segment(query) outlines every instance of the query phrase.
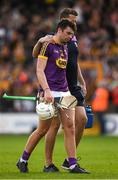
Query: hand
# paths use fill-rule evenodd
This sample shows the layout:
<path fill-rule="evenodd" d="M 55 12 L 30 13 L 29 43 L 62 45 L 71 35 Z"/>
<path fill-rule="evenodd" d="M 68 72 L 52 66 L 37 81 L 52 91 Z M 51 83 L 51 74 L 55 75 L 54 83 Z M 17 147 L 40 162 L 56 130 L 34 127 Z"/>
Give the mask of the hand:
<path fill-rule="evenodd" d="M 39 42 L 42 43 L 47 42 L 51 40 L 53 36 L 51 35 L 47 35 L 39 39 Z"/>
<path fill-rule="evenodd" d="M 42 46 L 42 44 L 48 41 L 52 41 L 53 37 L 52 39 L 53 36 L 51 35 L 47 35 L 44 37 L 40 38 L 34 47 L 32 52 L 32 56 L 35 58 L 37 58 Z"/>
<path fill-rule="evenodd" d="M 81 85 L 82 93 L 83 91 L 84 96 L 86 96 L 87 92 L 86 85 Z"/>
<path fill-rule="evenodd" d="M 48 103 L 52 103 L 50 102 L 54 103 L 54 97 L 53 97 L 51 92 L 50 89 L 46 89 L 44 92 L 44 100 Z"/>

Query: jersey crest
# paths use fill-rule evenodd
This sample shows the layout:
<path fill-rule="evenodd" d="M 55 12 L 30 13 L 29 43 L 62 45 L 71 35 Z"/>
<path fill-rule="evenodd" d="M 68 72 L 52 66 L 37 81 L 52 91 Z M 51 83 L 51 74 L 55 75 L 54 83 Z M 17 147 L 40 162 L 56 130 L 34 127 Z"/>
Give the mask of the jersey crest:
<path fill-rule="evenodd" d="M 56 65 L 61 68 L 64 69 L 66 69 L 67 64 L 67 60 L 62 58 L 58 58 L 60 59 L 56 59 Z"/>

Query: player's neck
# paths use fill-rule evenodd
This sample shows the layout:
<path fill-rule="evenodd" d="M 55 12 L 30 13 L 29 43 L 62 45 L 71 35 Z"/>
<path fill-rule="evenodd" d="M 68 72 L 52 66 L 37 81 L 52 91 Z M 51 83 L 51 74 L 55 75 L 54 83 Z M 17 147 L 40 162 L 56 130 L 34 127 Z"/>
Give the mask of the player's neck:
<path fill-rule="evenodd" d="M 59 36 L 55 35 L 54 34 L 53 39 L 55 42 L 56 43 L 62 45 L 64 44 L 60 41 L 60 40 Z"/>

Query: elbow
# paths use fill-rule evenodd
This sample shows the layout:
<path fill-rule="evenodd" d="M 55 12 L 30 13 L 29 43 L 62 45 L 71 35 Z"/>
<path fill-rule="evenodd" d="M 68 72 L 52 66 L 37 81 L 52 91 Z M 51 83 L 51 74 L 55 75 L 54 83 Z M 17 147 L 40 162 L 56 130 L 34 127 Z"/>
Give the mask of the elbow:
<path fill-rule="evenodd" d="M 38 68 L 36 71 L 37 77 L 38 77 L 44 72 L 42 70 Z"/>
<path fill-rule="evenodd" d="M 36 74 L 38 78 L 38 79 L 43 78 L 41 77 L 45 74 L 43 69 L 41 68 L 37 68 L 36 70 Z"/>
<path fill-rule="evenodd" d="M 40 83 L 41 80 L 41 74 L 39 70 L 37 70 L 36 73 L 37 78 L 39 85 L 41 82 Z"/>
<path fill-rule="evenodd" d="M 36 52 L 35 48 L 33 48 L 32 55 L 33 58 L 37 58 L 38 57 L 38 53 Z"/>

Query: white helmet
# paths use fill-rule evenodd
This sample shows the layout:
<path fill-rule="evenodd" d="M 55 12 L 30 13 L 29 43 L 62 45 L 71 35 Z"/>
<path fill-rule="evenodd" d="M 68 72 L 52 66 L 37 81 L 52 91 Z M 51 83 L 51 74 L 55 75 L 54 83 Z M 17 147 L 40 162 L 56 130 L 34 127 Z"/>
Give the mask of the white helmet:
<path fill-rule="evenodd" d="M 36 111 L 39 116 L 40 120 L 47 120 L 53 117 L 55 113 L 55 109 L 52 103 L 50 103 L 40 102 L 40 103 L 36 105 Z"/>

